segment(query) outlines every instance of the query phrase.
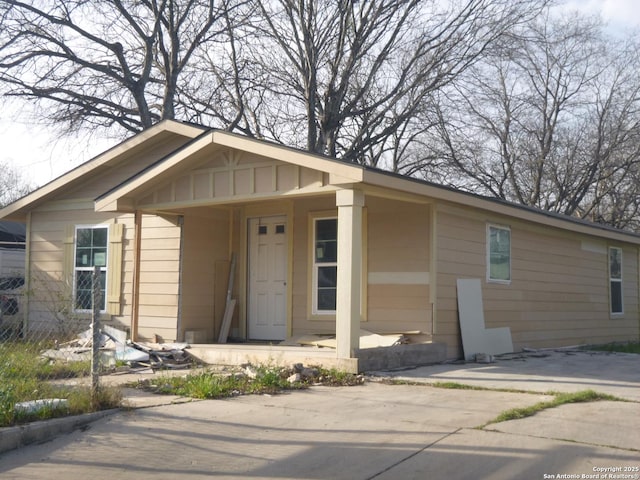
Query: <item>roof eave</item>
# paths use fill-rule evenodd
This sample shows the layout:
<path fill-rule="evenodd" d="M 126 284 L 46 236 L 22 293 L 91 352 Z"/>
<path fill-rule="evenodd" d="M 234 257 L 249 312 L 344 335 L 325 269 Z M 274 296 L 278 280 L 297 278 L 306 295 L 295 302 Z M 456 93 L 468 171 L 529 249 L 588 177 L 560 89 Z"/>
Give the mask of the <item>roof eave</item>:
<path fill-rule="evenodd" d="M 54 195 L 71 182 L 89 173 L 96 168 L 107 164 L 126 152 L 163 132 L 169 132 L 189 137 L 193 137 L 202 132 L 204 128 L 169 120 L 165 120 L 135 135 L 84 163 L 48 183 L 27 195 L 0 209 L 0 219 L 4 218 L 10 220 L 25 221 L 28 212 Z"/>
<path fill-rule="evenodd" d="M 370 169 L 366 169 L 363 183 L 395 189 L 410 193 L 427 196 L 437 200 L 449 202 L 498 214 L 528 221 L 543 225 L 586 234 L 612 240 L 640 245 L 640 235 L 585 221 L 567 216 L 560 217 L 551 213 L 501 201 L 497 199 L 484 198 L 478 195 L 428 183 L 424 181 L 394 174 Z"/>

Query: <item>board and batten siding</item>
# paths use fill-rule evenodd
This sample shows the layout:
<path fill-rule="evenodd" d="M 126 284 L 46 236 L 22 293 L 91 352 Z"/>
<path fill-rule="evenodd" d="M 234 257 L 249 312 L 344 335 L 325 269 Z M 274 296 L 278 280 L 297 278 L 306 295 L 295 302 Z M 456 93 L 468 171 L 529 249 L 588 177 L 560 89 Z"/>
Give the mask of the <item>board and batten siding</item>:
<path fill-rule="evenodd" d="M 458 324 L 456 280 L 460 278 L 481 278 L 485 324 L 487 328 L 510 327 L 515 352 L 526 346 L 532 348 L 553 347 L 634 339 L 638 337 L 638 250 L 635 246 L 534 224 L 475 210 L 441 203 L 437 207 L 437 315 L 435 340 L 447 342 L 449 358 L 462 355 Z M 511 233 L 511 282 L 507 284 L 486 281 L 486 245 L 488 224 L 510 227 Z M 623 248 L 624 315 L 610 315 L 609 308 L 608 246 L 617 246 Z"/>
<path fill-rule="evenodd" d="M 121 260 L 119 284 L 121 288 L 114 287 L 114 291 L 120 290 L 119 307 L 116 314 L 103 316 L 103 320 L 121 328 L 129 328 L 132 299 L 132 277 L 126 273 L 132 264 L 133 249 L 131 238 L 134 231 L 134 220 L 131 214 L 117 215 L 106 213 L 98 214 L 91 209 L 92 202 L 83 202 L 79 201 L 74 203 L 54 202 L 32 212 L 29 231 L 30 237 L 29 293 L 26 297 L 29 314 L 29 329 L 65 329 L 64 322 L 88 324 L 90 315 L 80 313 L 72 314 L 73 318 L 64 318 L 55 312 L 68 308 L 72 301 L 72 288 L 65 276 L 70 275 L 73 268 L 73 229 L 79 225 L 105 225 L 110 227 L 110 233 L 115 224 L 122 225 Z M 71 258 L 65 258 L 65 248 L 72 254 Z M 115 273 L 111 272 L 112 278 L 116 278 Z M 73 330 L 73 325 L 68 326 Z"/>

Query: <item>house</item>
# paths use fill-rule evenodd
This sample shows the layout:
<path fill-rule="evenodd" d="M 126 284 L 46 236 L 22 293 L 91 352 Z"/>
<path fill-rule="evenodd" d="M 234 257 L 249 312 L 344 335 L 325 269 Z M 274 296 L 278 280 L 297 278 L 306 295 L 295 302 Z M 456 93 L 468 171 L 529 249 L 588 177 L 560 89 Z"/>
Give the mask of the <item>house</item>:
<path fill-rule="evenodd" d="M 421 332 L 411 337 L 416 345 L 445 345 L 447 359 L 462 356 L 456 285 L 460 278 L 481 278 L 486 328 L 510 327 L 514 350 L 639 339 L 639 236 L 587 222 L 516 205 L 222 131 L 164 120 L 1 210 L 0 217 L 27 223 L 28 280 L 31 293 L 25 306 L 28 329 L 48 328 L 53 314 L 45 293 L 54 290 L 81 319 L 91 309 L 81 283 L 95 265 L 100 267 L 104 280 L 103 320 L 129 329 L 132 339 L 195 340 L 200 344 L 217 342 L 227 305 L 227 289 L 236 302 L 229 333 L 247 343 L 209 346 L 227 361 L 246 360 L 263 348 L 275 361 L 304 348 L 278 345 L 278 341 L 305 334 L 336 334 L 336 350 L 306 348 L 306 352 L 322 350 L 323 360 L 353 370 L 369 368 L 371 357 L 358 348 L 360 328 L 376 333 Z"/>

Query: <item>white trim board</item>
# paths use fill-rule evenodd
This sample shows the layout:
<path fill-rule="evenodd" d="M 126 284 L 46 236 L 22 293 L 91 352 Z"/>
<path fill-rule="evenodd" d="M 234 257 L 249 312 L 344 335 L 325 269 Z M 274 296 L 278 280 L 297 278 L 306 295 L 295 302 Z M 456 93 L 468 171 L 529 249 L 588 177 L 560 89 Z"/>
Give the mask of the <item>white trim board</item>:
<path fill-rule="evenodd" d="M 481 285 L 481 279 L 457 279 L 457 296 L 459 319 L 464 355 L 465 360 L 475 360 L 475 355 L 480 353 L 492 355 L 513 352 L 513 345 L 509 327 L 486 329 L 484 319 Z"/>

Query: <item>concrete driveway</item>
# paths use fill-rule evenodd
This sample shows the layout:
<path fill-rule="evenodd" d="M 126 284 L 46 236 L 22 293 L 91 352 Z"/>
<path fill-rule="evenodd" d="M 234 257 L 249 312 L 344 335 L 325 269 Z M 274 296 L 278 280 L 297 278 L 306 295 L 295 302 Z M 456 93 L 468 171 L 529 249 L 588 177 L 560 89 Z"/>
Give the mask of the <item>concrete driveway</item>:
<path fill-rule="evenodd" d="M 45 444 L 29 446 L 0 455 L 0 479 L 187 479 L 198 478 L 379 479 L 443 478 L 452 479 L 485 478 L 505 479 L 568 478 L 640 478 L 640 403 L 632 401 L 564 405 L 524 419 L 483 426 L 506 409 L 528 406 L 551 397 L 539 393 L 443 389 L 425 385 L 393 385 L 371 382 L 359 387 L 315 387 L 309 390 L 273 396 L 249 396 L 225 400 L 211 400 L 138 409 L 109 416 L 92 424 L 85 430 L 63 435 Z M 603 357 L 584 356 L 584 374 L 573 370 L 573 356 L 536 358 L 533 362 L 552 361 L 548 369 L 559 369 L 557 375 L 527 371 L 528 360 L 511 360 L 492 365 L 437 366 L 395 373 L 424 383 L 456 379 L 460 383 L 483 382 L 482 368 L 501 368 L 503 377 L 493 370 L 490 381 L 518 382 L 520 386 L 535 385 L 534 392 L 557 390 L 563 385 L 597 384 L 588 388 L 607 393 L 607 384 L 632 398 L 640 387 L 640 356 L 627 356 L 619 362 L 620 377 L 605 379 L 591 362 L 604 362 Z M 560 366 L 563 360 L 568 363 L 564 372 Z M 607 358 L 607 362 L 616 362 L 616 356 Z"/>

